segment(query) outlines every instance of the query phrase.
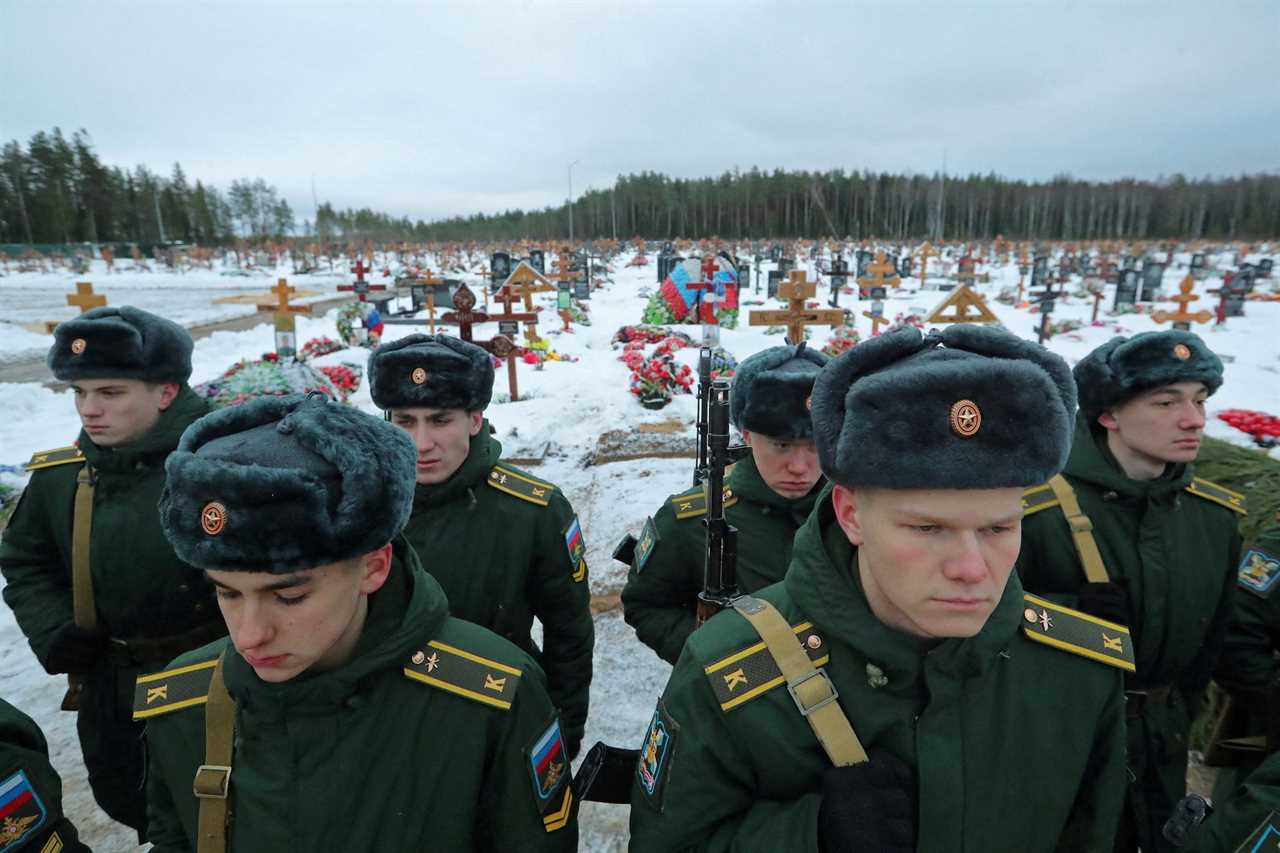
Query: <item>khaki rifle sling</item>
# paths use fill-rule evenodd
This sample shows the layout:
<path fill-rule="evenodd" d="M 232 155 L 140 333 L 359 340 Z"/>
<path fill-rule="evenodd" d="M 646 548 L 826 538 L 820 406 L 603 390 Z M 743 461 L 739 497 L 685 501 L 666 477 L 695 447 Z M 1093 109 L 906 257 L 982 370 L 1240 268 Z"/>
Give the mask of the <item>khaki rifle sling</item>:
<path fill-rule="evenodd" d="M 197 853 L 225 853 L 228 849 L 228 833 L 230 825 L 230 782 L 234 744 L 235 705 L 225 687 L 222 673 L 225 653 L 215 667 L 210 684 L 205 713 L 205 764 L 198 767 L 193 784 L 193 793 L 199 800 Z"/>
<path fill-rule="evenodd" d="M 791 626 L 769 602 L 746 595 L 735 598 L 734 608 L 748 621 L 761 637 L 785 680 L 787 688 L 801 713 L 806 718 L 833 765 L 842 767 L 867 761 L 867 755 L 851 725 L 838 703 L 838 694 L 824 669 L 815 666 L 805 651 Z"/>
<path fill-rule="evenodd" d="M 88 630 L 96 629 L 97 623 L 90 560 L 90 549 L 95 482 L 95 476 L 91 466 L 86 463 L 77 474 L 77 486 L 74 499 L 74 506 L 72 546 L 72 582 L 74 622 L 78 627 Z"/>
<path fill-rule="evenodd" d="M 1068 522 L 1077 551 L 1082 563 L 1087 580 L 1092 583 L 1109 583 L 1109 576 L 1092 532 L 1093 526 L 1090 520 L 1082 511 L 1073 489 L 1064 477 L 1059 474 L 1050 479 L 1049 484 L 1063 509 Z"/>

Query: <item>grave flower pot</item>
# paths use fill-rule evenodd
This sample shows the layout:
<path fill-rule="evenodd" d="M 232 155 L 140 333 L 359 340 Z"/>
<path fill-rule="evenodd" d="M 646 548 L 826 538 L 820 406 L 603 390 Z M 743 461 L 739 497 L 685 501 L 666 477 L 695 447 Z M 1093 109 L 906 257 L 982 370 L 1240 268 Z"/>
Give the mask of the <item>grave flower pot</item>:
<path fill-rule="evenodd" d="M 646 397 L 640 399 L 641 405 L 647 409 L 658 410 L 663 408 L 670 403 L 671 397 L 656 396 L 658 397 Z"/>

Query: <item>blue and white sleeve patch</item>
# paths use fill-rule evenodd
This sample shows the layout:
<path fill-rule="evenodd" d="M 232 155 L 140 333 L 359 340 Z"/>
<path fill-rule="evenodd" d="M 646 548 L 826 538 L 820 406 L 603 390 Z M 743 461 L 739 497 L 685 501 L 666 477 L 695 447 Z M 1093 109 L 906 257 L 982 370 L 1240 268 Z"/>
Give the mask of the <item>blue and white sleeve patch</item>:
<path fill-rule="evenodd" d="M 653 519 L 649 517 L 646 521 L 636 545 L 633 560 L 636 573 L 642 571 L 659 538 Z"/>
<path fill-rule="evenodd" d="M 1254 548 L 1245 553 L 1239 566 L 1238 579 L 1240 586 L 1252 593 L 1265 598 L 1270 596 L 1280 578 L 1280 559 L 1260 549 Z"/>
<path fill-rule="evenodd" d="M 579 520 L 575 515 L 564 536 L 570 564 L 573 568 L 573 581 L 578 582 L 585 580 L 587 573 L 587 564 L 585 559 L 586 547 Z"/>
<path fill-rule="evenodd" d="M 663 812 L 666 781 L 669 774 L 676 737 L 680 727 L 667 711 L 663 701 L 660 699 L 642 744 L 637 763 L 637 780 L 649 803 L 659 813 Z"/>
<path fill-rule="evenodd" d="M 549 833 L 564 828 L 570 821 L 573 811 L 573 796 L 570 771 L 568 754 L 563 739 L 558 718 L 554 718 L 547 728 L 529 748 L 527 752 L 536 804 L 544 825 L 544 830 Z"/>
<path fill-rule="evenodd" d="M 0 851 L 18 850 L 48 821 L 48 811 L 24 771 L 19 770 L 0 782 Z"/>

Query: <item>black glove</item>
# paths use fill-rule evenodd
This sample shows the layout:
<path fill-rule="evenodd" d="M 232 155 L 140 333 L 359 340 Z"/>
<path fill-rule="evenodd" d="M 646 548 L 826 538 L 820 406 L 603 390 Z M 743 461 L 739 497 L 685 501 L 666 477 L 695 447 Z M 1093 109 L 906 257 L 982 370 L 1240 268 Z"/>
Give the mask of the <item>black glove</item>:
<path fill-rule="evenodd" d="M 56 630 L 51 638 L 47 653 L 43 664 L 48 674 L 71 673 L 83 673 L 89 670 L 102 655 L 109 640 L 106 634 L 82 628 L 73 623 L 67 623 Z"/>
<path fill-rule="evenodd" d="M 1077 609 L 1105 620 L 1127 626 L 1130 622 L 1128 594 L 1124 588 L 1115 583 L 1086 583 L 1078 590 Z"/>
<path fill-rule="evenodd" d="M 1186 796 L 1175 806 L 1174 813 L 1164 825 L 1162 831 L 1163 837 L 1175 847 L 1184 847 L 1196 829 L 1213 810 L 1206 800 L 1198 794 L 1193 793 Z"/>
<path fill-rule="evenodd" d="M 866 762 L 850 766 L 827 768 L 823 778 L 823 793 L 819 813 L 819 847 L 825 853 L 864 853 L 871 850 L 880 853 L 911 853 L 915 850 L 916 796 L 912 769 L 897 757 L 885 751 L 874 750 Z"/>

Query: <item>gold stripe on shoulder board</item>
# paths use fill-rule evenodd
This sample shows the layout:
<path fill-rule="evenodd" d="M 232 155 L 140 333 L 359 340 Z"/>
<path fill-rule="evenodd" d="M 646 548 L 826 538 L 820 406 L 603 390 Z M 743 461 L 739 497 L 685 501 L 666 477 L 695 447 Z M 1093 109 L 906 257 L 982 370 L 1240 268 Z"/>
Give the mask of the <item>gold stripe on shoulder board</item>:
<path fill-rule="evenodd" d="M 24 467 L 26 471 L 31 471 L 84 460 L 84 455 L 76 445 L 69 446 L 36 452 Z"/>
<path fill-rule="evenodd" d="M 1024 594 L 1023 631 L 1029 639 L 1130 672 L 1136 671 L 1135 659 L 1129 629 L 1123 625 L 1107 621 L 1086 613 L 1063 606 L 1030 594 Z"/>
<path fill-rule="evenodd" d="M 700 489 L 676 495 L 669 499 L 677 518 L 682 520 L 701 516 L 707 513 L 707 503 L 705 490 Z M 725 487 L 723 493 L 724 507 L 728 508 L 737 503 L 738 498 L 731 488 Z"/>
<path fill-rule="evenodd" d="M 488 484 L 497 490 L 543 507 L 549 506 L 550 496 L 556 487 L 552 484 L 536 480 L 508 468 L 496 464 L 492 469 L 487 480 Z"/>
<path fill-rule="evenodd" d="M 703 668 L 722 711 L 728 711 L 784 683 L 785 679 L 763 640 L 759 641 Z M 816 667 L 825 665 L 830 659 L 823 638 L 810 622 L 803 622 L 793 628 L 801 644 Z"/>
<path fill-rule="evenodd" d="M 1026 488 L 1022 495 L 1022 506 L 1024 518 L 1042 510 L 1057 506 L 1059 502 L 1051 487 L 1047 484 Z"/>
<path fill-rule="evenodd" d="M 1242 515 L 1247 515 L 1246 500 L 1244 495 L 1202 478 L 1194 477 L 1191 484 L 1184 490 L 1196 496 L 1224 506 Z"/>
<path fill-rule="evenodd" d="M 425 647 L 414 652 L 403 671 L 407 677 L 480 703 L 506 710 L 511 708 L 522 673 L 519 669 L 432 639 Z"/>
<path fill-rule="evenodd" d="M 216 659 L 138 677 L 136 681 L 133 720 L 141 720 L 206 703 L 209 686 L 217 663 Z"/>
<path fill-rule="evenodd" d="M 50 835 L 45 845 L 41 848 L 40 853 L 60 853 L 64 848 L 64 843 L 57 832 L 53 831 Z"/>

